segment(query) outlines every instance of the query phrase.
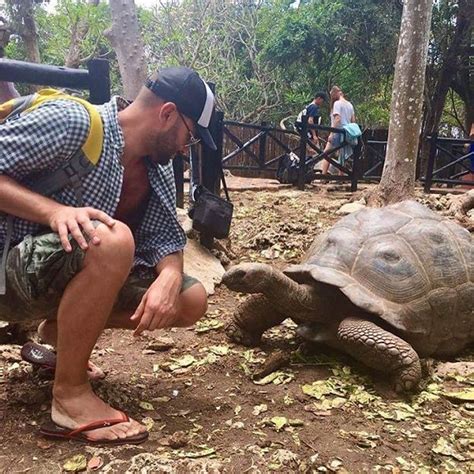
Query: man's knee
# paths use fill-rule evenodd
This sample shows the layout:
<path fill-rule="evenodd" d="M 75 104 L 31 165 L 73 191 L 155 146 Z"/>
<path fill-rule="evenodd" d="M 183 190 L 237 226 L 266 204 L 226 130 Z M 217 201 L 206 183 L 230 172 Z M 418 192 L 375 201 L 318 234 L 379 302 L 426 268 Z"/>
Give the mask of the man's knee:
<path fill-rule="evenodd" d="M 116 220 L 114 226 L 110 227 L 100 222 L 96 229 L 96 234 L 100 239 L 99 245 L 89 244 L 89 248 L 86 253 L 85 264 L 91 263 L 91 261 L 104 263 L 108 265 L 117 266 L 132 266 L 135 248 L 133 235 L 129 227 L 122 222 Z"/>
<path fill-rule="evenodd" d="M 207 310 L 207 294 L 204 286 L 200 283 L 196 283 L 181 294 L 183 301 L 183 311 L 182 318 L 186 325 L 192 325 L 204 316 Z"/>

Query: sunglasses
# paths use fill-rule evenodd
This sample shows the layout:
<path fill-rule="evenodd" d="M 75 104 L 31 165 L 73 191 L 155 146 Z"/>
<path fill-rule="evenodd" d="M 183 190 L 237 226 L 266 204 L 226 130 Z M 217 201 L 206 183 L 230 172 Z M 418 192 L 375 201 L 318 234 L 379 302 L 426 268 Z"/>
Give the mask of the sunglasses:
<path fill-rule="evenodd" d="M 188 147 L 190 147 L 195 145 L 199 143 L 201 140 L 200 138 L 196 138 L 189 127 L 184 118 L 180 112 L 178 112 L 179 115 L 185 126 L 188 131 L 190 137 L 190 141 L 186 144 L 183 146 Z"/>

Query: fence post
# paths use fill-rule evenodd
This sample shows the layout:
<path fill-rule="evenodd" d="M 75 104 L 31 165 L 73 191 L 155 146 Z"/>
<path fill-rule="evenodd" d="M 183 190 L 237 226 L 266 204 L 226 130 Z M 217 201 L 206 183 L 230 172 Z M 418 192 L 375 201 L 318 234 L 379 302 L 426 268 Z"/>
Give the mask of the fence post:
<path fill-rule="evenodd" d="M 172 161 L 174 174 L 175 178 L 176 192 L 176 205 L 180 208 L 184 208 L 184 159 L 181 154 L 177 154 Z"/>
<path fill-rule="evenodd" d="M 298 189 L 304 190 L 305 186 L 306 168 L 306 162 L 307 136 L 308 117 L 305 113 L 302 116 L 302 122 L 300 134 L 300 139 L 299 156 L 300 158 L 298 170 Z"/>
<path fill-rule="evenodd" d="M 362 141 L 362 135 L 358 140 L 357 144 L 354 148 L 353 155 L 353 163 L 351 177 L 351 192 L 357 191 L 358 182 L 359 164 L 361 159 Z"/>
<path fill-rule="evenodd" d="M 90 94 L 89 101 L 94 104 L 102 104 L 110 100 L 110 91 L 111 87 L 110 82 L 110 66 L 108 61 L 103 59 L 91 59 L 87 64 L 89 75 L 89 86 Z"/>
<path fill-rule="evenodd" d="M 220 181 L 222 173 L 223 128 L 224 112 L 215 110 L 213 114 L 209 125 L 209 129 L 217 148 L 216 152 L 202 144 L 201 166 L 202 174 L 202 184 L 214 194 L 218 194 L 220 190 Z M 200 243 L 211 250 L 213 246 L 214 239 L 212 235 L 202 232 L 200 235 Z M 208 83 L 211 89 L 215 94 L 215 84 Z"/>
<path fill-rule="evenodd" d="M 425 179 L 424 190 L 425 193 L 430 193 L 431 186 L 432 184 L 434 165 L 436 154 L 436 144 L 438 135 L 437 131 L 431 135 L 430 140 L 430 150 L 426 175 Z"/>
<path fill-rule="evenodd" d="M 259 165 L 260 169 L 264 169 L 265 167 L 266 146 L 267 138 L 267 133 L 265 132 L 266 133 L 262 135 L 259 140 Z M 261 127 L 265 127 L 268 125 L 267 122 L 263 121 L 261 123 Z"/>

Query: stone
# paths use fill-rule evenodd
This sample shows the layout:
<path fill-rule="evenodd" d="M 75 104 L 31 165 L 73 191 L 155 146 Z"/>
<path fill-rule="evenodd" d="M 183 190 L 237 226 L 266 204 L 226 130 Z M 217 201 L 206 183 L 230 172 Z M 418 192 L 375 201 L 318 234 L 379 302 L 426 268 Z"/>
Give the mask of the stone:
<path fill-rule="evenodd" d="M 192 231 L 192 226 L 193 222 L 192 221 L 189 217 L 186 210 L 179 208 L 177 208 L 177 213 L 178 221 L 181 226 L 186 234 L 187 235 L 189 235 Z"/>
<path fill-rule="evenodd" d="M 214 294 L 215 289 L 215 285 L 220 283 L 225 272 L 225 270 L 220 261 L 196 241 L 189 238 L 184 251 L 184 271 L 185 273 L 198 279 L 203 285 L 208 295 Z"/>
<path fill-rule="evenodd" d="M 149 351 L 163 352 L 168 350 L 174 347 L 175 345 L 175 341 L 170 337 L 162 336 L 164 337 L 156 337 L 147 344 L 146 349 L 151 350 Z"/>
<path fill-rule="evenodd" d="M 343 205 L 337 212 L 336 210 L 336 214 L 341 215 L 347 215 L 365 208 L 366 207 L 363 203 L 359 202 L 351 202 L 353 203 L 348 203 Z"/>
<path fill-rule="evenodd" d="M 468 361 L 462 361 L 458 362 L 442 362 L 438 363 L 435 369 L 435 374 L 442 377 L 446 377 L 448 375 L 459 375 L 465 377 L 472 377 L 474 373 L 474 362 Z"/>

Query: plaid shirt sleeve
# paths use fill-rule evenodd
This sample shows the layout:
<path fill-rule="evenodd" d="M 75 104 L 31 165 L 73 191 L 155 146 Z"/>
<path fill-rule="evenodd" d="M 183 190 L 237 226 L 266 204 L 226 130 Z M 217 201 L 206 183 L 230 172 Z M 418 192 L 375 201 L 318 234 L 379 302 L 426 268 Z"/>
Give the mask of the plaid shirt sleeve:
<path fill-rule="evenodd" d="M 90 120 L 87 111 L 80 105 L 69 101 L 59 100 L 44 103 L 36 109 L 21 116 L 12 119 L 0 126 L 0 174 L 5 174 L 18 181 L 22 181 L 30 174 L 57 168 L 61 162 L 70 157 L 84 142 L 88 133 Z"/>
<path fill-rule="evenodd" d="M 153 267 L 157 265 L 161 259 L 172 253 L 183 250 L 186 243 L 186 236 L 177 219 L 176 206 L 176 192 L 172 164 L 164 166 L 156 166 L 153 170 L 151 176 L 151 182 L 153 190 L 145 216 L 136 234 L 136 242 L 135 265 L 140 266 Z"/>
<path fill-rule="evenodd" d="M 165 256 L 175 252 L 182 251 L 186 243 L 186 237 L 176 218 L 168 214 L 167 209 L 157 202 L 157 197 L 153 195 L 153 210 L 150 205 L 146 214 L 153 213 L 153 221 L 160 223 L 154 227 L 152 220 L 146 219 L 142 224 L 136 236 L 135 266 L 155 267 Z"/>

